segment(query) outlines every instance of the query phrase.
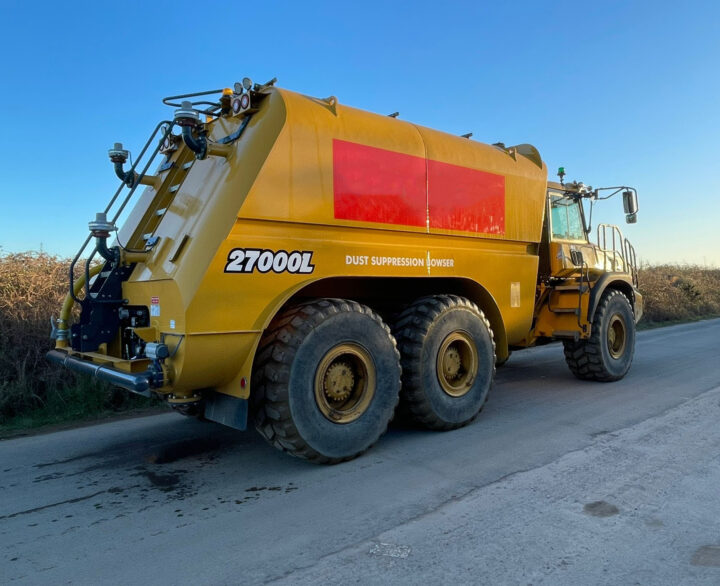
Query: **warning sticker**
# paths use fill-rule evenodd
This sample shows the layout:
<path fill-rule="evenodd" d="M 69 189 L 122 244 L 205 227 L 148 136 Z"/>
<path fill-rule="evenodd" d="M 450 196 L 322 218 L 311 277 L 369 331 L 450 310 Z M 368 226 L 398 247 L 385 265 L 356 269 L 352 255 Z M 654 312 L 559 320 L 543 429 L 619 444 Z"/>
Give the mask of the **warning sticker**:
<path fill-rule="evenodd" d="M 510 297 L 510 304 L 512 308 L 516 308 L 520 307 L 521 303 L 521 295 L 520 282 L 511 282 Z"/>
<path fill-rule="evenodd" d="M 150 316 L 153 317 L 159 317 L 160 315 L 160 306 L 159 297 L 152 297 L 151 299 L 150 312 Z"/>

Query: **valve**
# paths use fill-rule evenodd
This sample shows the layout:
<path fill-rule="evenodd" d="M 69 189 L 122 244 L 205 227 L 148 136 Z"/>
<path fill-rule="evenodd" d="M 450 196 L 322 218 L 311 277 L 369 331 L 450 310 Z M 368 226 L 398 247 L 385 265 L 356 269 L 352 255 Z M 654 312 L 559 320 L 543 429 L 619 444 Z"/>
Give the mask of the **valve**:
<path fill-rule="evenodd" d="M 108 220 L 105 212 L 97 212 L 95 220 L 88 223 L 91 234 L 96 240 L 96 245 L 98 253 L 106 260 L 112 263 L 117 262 L 120 258 L 120 252 L 118 247 L 107 248 L 107 239 L 112 231 L 117 229 L 114 223 Z"/>
<path fill-rule="evenodd" d="M 106 212 L 98 212 L 94 221 L 90 221 L 88 225 L 93 237 L 97 237 L 106 238 L 111 234 L 109 233 L 116 230 L 114 223 L 108 220 Z"/>
<path fill-rule="evenodd" d="M 127 161 L 130 154 L 128 150 L 124 149 L 122 143 L 116 142 L 113 148 L 108 150 L 108 155 L 111 161 L 114 165 L 115 172 L 119 179 L 124 182 L 127 186 L 131 188 L 134 186 L 136 179 L 136 174 L 132 171 L 124 171 L 123 166 Z"/>
<path fill-rule="evenodd" d="M 184 142 L 190 150 L 194 152 L 197 159 L 201 160 L 206 158 L 207 154 L 207 140 L 201 131 L 198 137 L 193 136 L 193 128 L 200 126 L 200 117 L 198 112 L 193 109 L 191 101 L 183 101 L 180 108 L 175 110 L 174 117 L 175 122 L 182 128 L 182 137 Z"/>
<path fill-rule="evenodd" d="M 129 151 L 124 149 L 122 143 L 116 141 L 113 148 L 108 150 L 108 155 L 112 163 L 117 163 L 124 164 L 127 160 L 129 156 Z"/>

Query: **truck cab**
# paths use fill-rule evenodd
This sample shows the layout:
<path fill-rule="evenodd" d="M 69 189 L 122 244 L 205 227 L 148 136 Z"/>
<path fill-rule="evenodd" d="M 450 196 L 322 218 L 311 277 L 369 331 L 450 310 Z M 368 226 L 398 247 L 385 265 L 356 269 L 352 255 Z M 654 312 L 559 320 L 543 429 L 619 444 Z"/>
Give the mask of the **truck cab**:
<path fill-rule="evenodd" d="M 538 282 L 533 330 L 527 344 L 537 344 L 557 340 L 563 340 L 566 359 L 571 370 L 578 378 L 604 381 L 617 380 L 626 374 L 632 360 L 636 324 L 642 316 L 643 308 L 642 297 L 638 290 L 638 279 L 635 249 L 617 226 L 602 223 L 597 226 L 595 243 L 591 240 L 592 230 L 589 221 L 593 213 L 585 214 L 584 201 L 591 209 L 595 202 L 622 192 L 627 223 L 635 223 L 638 209 L 637 196 L 634 189 L 622 186 L 594 190 L 581 183 L 568 184 L 549 182 L 543 231 L 543 239 L 540 244 Z M 588 355 L 598 359 L 592 365 L 588 360 Z M 601 196 L 601 191 L 612 191 L 609 195 Z M 611 309 L 605 308 L 612 297 Z"/>

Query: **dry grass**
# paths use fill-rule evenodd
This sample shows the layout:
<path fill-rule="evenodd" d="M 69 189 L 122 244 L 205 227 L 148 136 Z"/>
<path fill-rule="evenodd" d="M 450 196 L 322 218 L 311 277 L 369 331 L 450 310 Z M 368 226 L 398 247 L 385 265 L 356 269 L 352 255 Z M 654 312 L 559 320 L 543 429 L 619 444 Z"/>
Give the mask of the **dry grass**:
<path fill-rule="evenodd" d="M 66 288 L 66 268 L 68 264 L 57 258 L 45 254 L 23 253 L 0 257 L 0 418 L 8 418 L 44 404 L 52 392 L 61 387 L 66 374 L 55 368 L 50 368 L 43 356 L 53 345 L 49 337 L 51 313 L 58 313 Z"/>
<path fill-rule="evenodd" d="M 660 265 L 642 267 L 639 272 L 639 288 L 644 297 L 645 305 L 645 314 L 642 321 L 649 325 L 654 325 L 707 318 L 720 315 L 720 269 L 694 266 Z"/>
<path fill-rule="evenodd" d="M 70 418 L 82 418 L 125 406 L 135 406 L 139 401 L 126 399 L 126 394 L 113 391 L 107 386 L 74 374 L 47 362 L 45 355 L 55 344 L 49 337 L 51 316 L 57 317 L 67 290 L 69 260 L 41 253 L 0 254 L 0 426 L 29 414 L 41 423 L 60 421 Z"/>
<path fill-rule="evenodd" d="M 43 355 L 54 346 L 49 337 L 51 315 L 57 316 L 67 289 L 68 260 L 42 253 L 0 254 L 0 425 L 30 416 L 33 424 L 93 416 L 104 411 L 142 405 L 142 399 L 130 399 L 128 393 L 111 391 L 109 387 L 100 385 L 86 377 L 77 377 L 68 371 L 47 363 Z M 663 265 L 640 269 L 640 288 L 645 300 L 645 322 L 650 325 L 720 316 L 720 269 Z"/>

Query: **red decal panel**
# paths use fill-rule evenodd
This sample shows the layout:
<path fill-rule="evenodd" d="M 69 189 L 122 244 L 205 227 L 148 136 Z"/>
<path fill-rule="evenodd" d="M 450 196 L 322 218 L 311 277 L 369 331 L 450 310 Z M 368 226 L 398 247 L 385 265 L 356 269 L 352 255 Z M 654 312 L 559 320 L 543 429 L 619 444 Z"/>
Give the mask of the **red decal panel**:
<path fill-rule="evenodd" d="M 505 234 L 505 176 L 430 160 L 428 164 L 428 178 L 430 227 L 434 228 L 491 234 Z"/>
<path fill-rule="evenodd" d="M 429 205 L 430 228 L 492 234 L 505 234 L 505 176 L 477 170 L 336 139 L 333 145 L 334 216 L 340 219 L 413 226 L 426 226 Z"/>
<path fill-rule="evenodd" d="M 335 139 L 333 143 L 333 171 L 335 218 L 362 221 L 417 226 L 426 226 L 426 159 Z"/>

